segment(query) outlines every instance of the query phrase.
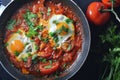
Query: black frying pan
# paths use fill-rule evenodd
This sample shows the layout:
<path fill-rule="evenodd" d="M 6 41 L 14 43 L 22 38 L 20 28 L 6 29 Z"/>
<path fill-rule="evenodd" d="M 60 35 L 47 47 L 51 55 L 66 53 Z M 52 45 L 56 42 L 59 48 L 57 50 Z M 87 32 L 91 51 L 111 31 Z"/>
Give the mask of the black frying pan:
<path fill-rule="evenodd" d="M 3 42 L 4 38 L 4 34 L 6 30 L 5 25 L 6 27 L 7 22 L 11 17 L 15 11 L 21 7 L 21 6 L 30 1 L 33 1 L 31 0 L 15 0 L 11 2 L 10 2 L 5 9 L 2 14 L 0 18 L 0 63 L 7 73 L 8 73 L 14 78 L 20 80 L 41 80 L 41 79 L 31 75 L 26 75 L 22 74 L 19 70 L 12 66 L 8 58 L 8 57 L 5 52 L 4 48 L 4 44 Z M 78 17 L 80 17 L 83 27 L 82 26 L 83 32 L 83 39 L 82 50 L 73 64 L 68 70 L 67 74 L 64 76 L 57 79 L 59 80 L 64 80 L 68 79 L 74 75 L 81 67 L 85 61 L 88 54 L 88 53 L 90 46 L 90 42 L 91 38 L 90 35 L 90 31 L 88 23 L 86 18 L 84 14 L 77 4 L 74 1 L 70 0 L 53 0 L 57 3 L 58 2 L 64 3 L 62 4 L 66 5 L 72 9 Z"/>

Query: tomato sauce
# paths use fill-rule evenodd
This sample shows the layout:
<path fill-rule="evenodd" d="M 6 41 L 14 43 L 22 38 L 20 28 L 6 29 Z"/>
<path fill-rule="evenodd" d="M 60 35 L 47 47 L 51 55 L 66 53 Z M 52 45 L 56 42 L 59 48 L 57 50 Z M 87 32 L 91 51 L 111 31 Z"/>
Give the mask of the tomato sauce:
<path fill-rule="evenodd" d="M 11 29 L 7 29 L 4 42 L 7 43 L 12 34 L 17 33 L 21 34 L 23 33 L 19 32 L 19 29 L 22 29 L 25 33 L 26 34 L 30 33 L 30 27 L 34 22 L 33 27 L 38 25 L 40 21 L 42 21 L 44 30 L 43 28 L 42 30 L 41 27 L 34 32 L 28 35 L 33 42 L 37 45 L 37 50 L 35 53 L 35 55 L 31 54 L 26 58 L 21 60 L 18 60 L 16 56 L 18 56 L 22 53 L 15 54 L 17 55 L 10 53 L 11 52 L 7 49 L 6 48 L 7 54 L 8 54 L 11 61 L 23 74 L 31 74 L 37 76 L 45 77 L 49 78 L 50 76 L 55 77 L 56 75 L 59 76 L 63 74 L 65 70 L 69 68 L 75 60 L 78 54 L 78 50 L 79 52 L 82 48 L 82 32 L 81 25 L 82 27 L 80 20 L 70 8 L 66 6 L 61 3 L 55 3 L 51 1 L 45 2 L 43 1 L 45 0 L 35 0 L 32 2 L 28 3 L 25 5 L 24 5 L 15 13 L 14 14 L 11 19 L 15 20 L 16 22 L 13 26 L 13 28 Z M 61 14 L 66 16 L 73 20 L 74 28 L 75 28 L 74 33 L 74 39 L 69 41 L 68 41 L 67 45 L 67 49 L 65 45 L 61 48 L 56 48 L 52 46 L 49 40 L 49 34 L 46 32 L 48 32 L 44 27 L 48 25 L 47 22 L 51 17 L 54 14 Z M 32 15 L 27 18 L 27 19 L 31 18 L 31 20 L 26 21 L 25 15 L 26 13 L 27 10 L 29 12 L 26 14 Z M 69 46 L 71 47 L 68 48 L 68 45 Z M 33 29 L 35 29 L 36 28 L 31 28 Z M 37 16 L 37 17 L 34 16 L 38 15 Z M 32 23 L 30 23 L 31 21 Z M 41 38 L 42 36 L 42 40 Z"/>

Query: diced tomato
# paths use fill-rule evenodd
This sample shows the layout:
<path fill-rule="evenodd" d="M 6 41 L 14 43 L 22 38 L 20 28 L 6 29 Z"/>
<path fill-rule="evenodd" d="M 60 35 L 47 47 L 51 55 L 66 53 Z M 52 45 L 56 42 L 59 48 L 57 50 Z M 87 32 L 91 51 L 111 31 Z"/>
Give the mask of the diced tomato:
<path fill-rule="evenodd" d="M 65 53 L 63 56 L 63 60 L 64 62 L 68 62 L 72 61 L 73 58 L 72 53 Z"/>
<path fill-rule="evenodd" d="M 60 64 L 58 63 L 60 62 L 53 62 L 51 65 L 48 61 L 47 63 L 40 64 L 39 68 L 42 75 L 45 75 L 50 74 L 54 72 L 58 69 Z M 46 66 L 51 66 L 47 68 Z"/>

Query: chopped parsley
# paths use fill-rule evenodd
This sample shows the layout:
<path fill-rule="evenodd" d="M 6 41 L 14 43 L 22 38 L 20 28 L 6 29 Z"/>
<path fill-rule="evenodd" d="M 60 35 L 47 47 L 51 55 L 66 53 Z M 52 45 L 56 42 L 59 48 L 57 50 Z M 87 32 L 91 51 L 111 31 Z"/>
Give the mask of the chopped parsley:
<path fill-rule="evenodd" d="M 28 37 L 35 37 L 38 33 L 34 28 L 30 28 L 26 35 Z"/>
<path fill-rule="evenodd" d="M 55 51 L 59 45 L 60 44 L 56 44 L 53 48 Z"/>
<path fill-rule="evenodd" d="M 30 53 L 28 53 L 29 58 L 31 56 L 33 55 Z"/>
<path fill-rule="evenodd" d="M 6 47 L 10 44 L 7 43 L 6 42 L 4 46 Z"/>
<path fill-rule="evenodd" d="M 38 37 L 41 41 L 43 39 L 41 35 L 38 35 Z"/>
<path fill-rule="evenodd" d="M 44 58 L 40 57 L 39 60 L 40 61 L 44 63 L 47 61 L 46 58 Z"/>
<path fill-rule="evenodd" d="M 65 62 L 63 65 L 63 67 L 64 69 L 67 65 Z"/>
<path fill-rule="evenodd" d="M 32 63 L 34 64 L 38 63 L 39 59 L 38 61 L 38 57 L 37 54 L 34 54 L 32 57 Z"/>
<path fill-rule="evenodd" d="M 51 67 L 53 66 L 49 65 L 44 67 L 46 69 L 52 68 Z"/>
<path fill-rule="evenodd" d="M 47 13 L 48 17 L 51 13 L 51 9 L 52 8 L 48 7 Z"/>
<path fill-rule="evenodd" d="M 49 42 L 49 38 L 47 37 L 48 38 L 43 38 L 42 40 L 43 42 L 48 43 Z"/>
<path fill-rule="evenodd" d="M 15 24 L 16 24 L 16 20 L 10 19 L 12 20 L 8 21 L 7 25 L 7 29 L 12 30 Z"/>
<path fill-rule="evenodd" d="M 35 26 L 34 22 L 33 22 L 30 20 L 37 17 L 37 15 L 33 13 L 28 10 L 27 10 L 23 17 L 24 17 L 24 18 L 26 22 L 29 27 L 34 27 Z"/>
<path fill-rule="evenodd" d="M 48 34 L 52 37 L 55 37 L 56 35 L 56 33 L 55 32 L 51 32 Z"/>
<path fill-rule="evenodd" d="M 26 46 L 30 43 L 25 43 L 25 47 Z"/>
<path fill-rule="evenodd" d="M 41 11 L 40 14 L 43 15 L 45 13 Z"/>
<path fill-rule="evenodd" d="M 60 23 L 56 20 L 54 20 L 53 23 L 57 25 L 58 24 Z"/>
<path fill-rule="evenodd" d="M 38 56 L 35 54 L 32 56 L 32 61 L 34 61 Z"/>
<path fill-rule="evenodd" d="M 57 43 L 59 40 L 56 32 L 50 32 L 49 35 L 54 38 L 52 39 Z"/>
<path fill-rule="evenodd" d="M 20 53 L 16 51 L 15 50 L 15 54 L 14 52 L 15 56 L 18 56 Z"/>
<path fill-rule="evenodd" d="M 57 43 L 59 41 L 58 37 L 54 37 L 53 40 Z"/>
<path fill-rule="evenodd" d="M 21 34 L 21 31 L 19 30 L 15 33 Z"/>
<path fill-rule="evenodd" d="M 48 43 L 49 42 L 49 38 L 48 37 L 44 38 L 40 35 L 38 35 L 38 38 L 45 43 Z"/>
<path fill-rule="evenodd" d="M 36 70 L 39 74 L 40 70 L 39 69 Z"/>
<path fill-rule="evenodd" d="M 37 26 L 37 27 L 41 32 L 43 30 L 43 26 L 41 25 Z"/>
<path fill-rule="evenodd" d="M 52 60 L 49 60 L 50 65 L 52 65 Z"/>
<path fill-rule="evenodd" d="M 35 45 L 35 50 L 38 50 L 39 49 L 38 45 Z"/>
<path fill-rule="evenodd" d="M 69 23 L 73 23 L 73 20 L 69 18 L 65 20 L 67 24 L 68 23 L 69 25 Z"/>
<path fill-rule="evenodd" d="M 72 46 L 73 45 L 69 44 L 67 49 L 68 51 L 71 50 Z"/>
<path fill-rule="evenodd" d="M 25 56 L 23 59 L 22 57 L 22 61 L 27 62 L 28 60 L 27 56 L 26 58 Z"/>
<path fill-rule="evenodd" d="M 70 29 L 66 28 L 63 24 L 60 29 L 57 30 L 58 35 L 59 34 L 63 31 L 67 32 L 67 34 L 69 30 Z"/>

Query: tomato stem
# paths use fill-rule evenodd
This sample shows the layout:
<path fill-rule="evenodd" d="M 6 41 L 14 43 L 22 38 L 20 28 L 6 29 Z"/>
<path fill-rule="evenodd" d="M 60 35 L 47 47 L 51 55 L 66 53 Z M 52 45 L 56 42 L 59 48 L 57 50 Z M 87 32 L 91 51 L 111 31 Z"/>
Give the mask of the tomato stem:
<path fill-rule="evenodd" d="M 117 14 L 114 10 L 110 11 L 115 15 L 116 19 L 120 22 L 120 19 Z"/>
<path fill-rule="evenodd" d="M 111 9 L 105 9 L 101 8 L 100 11 L 101 12 L 109 12 L 113 13 L 117 20 L 120 22 L 120 19 L 114 9 L 114 2 L 116 1 L 112 0 L 111 0 L 112 6 L 111 4 Z"/>
<path fill-rule="evenodd" d="M 116 1 L 112 0 L 111 1 L 112 5 L 111 8 L 111 12 L 115 15 L 116 19 L 120 22 L 120 19 L 117 14 L 114 10 L 114 2 Z"/>

